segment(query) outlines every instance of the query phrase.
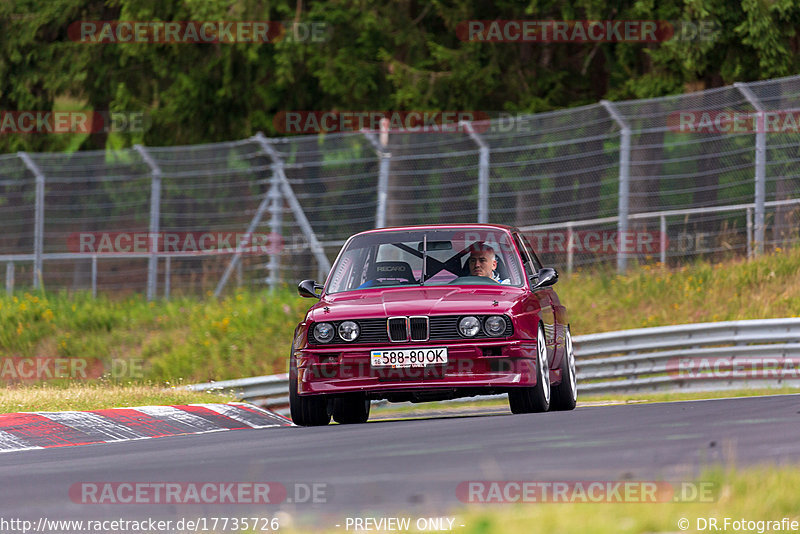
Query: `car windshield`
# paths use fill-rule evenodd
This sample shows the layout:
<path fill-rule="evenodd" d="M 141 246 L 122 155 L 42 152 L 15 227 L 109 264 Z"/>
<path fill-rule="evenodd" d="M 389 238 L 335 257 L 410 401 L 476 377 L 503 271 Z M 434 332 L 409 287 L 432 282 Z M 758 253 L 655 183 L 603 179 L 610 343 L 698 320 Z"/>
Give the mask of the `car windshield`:
<path fill-rule="evenodd" d="M 345 246 L 333 268 L 326 292 L 333 293 L 372 288 L 423 285 L 423 256 L 427 257 L 424 276 L 424 286 L 455 285 L 508 285 L 520 287 L 523 283 L 523 272 L 509 234 L 499 229 L 484 229 L 457 228 L 404 231 L 392 231 L 371 233 L 355 236 Z"/>

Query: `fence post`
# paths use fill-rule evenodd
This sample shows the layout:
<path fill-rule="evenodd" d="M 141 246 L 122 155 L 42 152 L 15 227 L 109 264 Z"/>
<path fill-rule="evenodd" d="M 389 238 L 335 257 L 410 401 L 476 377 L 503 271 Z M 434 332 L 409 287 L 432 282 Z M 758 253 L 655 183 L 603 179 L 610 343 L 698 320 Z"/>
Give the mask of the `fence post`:
<path fill-rule="evenodd" d="M 660 262 L 662 266 L 666 265 L 667 238 L 667 231 L 666 216 L 662 214 L 660 217 L 660 234 L 659 238 L 660 246 Z"/>
<path fill-rule="evenodd" d="M 171 256 L 166 254 L 165 258 L 164 287 L 164 296 L 165 300 L 169 300 L 171 288 Z"/>
<path fill-rule="evenodd" d="M 379 170 L 377 187 L 376 191 L 377 201 L 375 220 L 375 228 L 381 228 L 386 226 L 386 214 L 388 198 L 388 184 L 391 153 L 387 150 L 389 135 L 389 120 L 385 118 L 380 120 L 380 140 L 376 139 L 376 135 L 366 130 L 360 131 L 372 145 L 376 152 L 379 158 Z"/>
<path fill-rule="evenodd" d="M 574 233 L 573 224 L 571 221 L 567 223 L 567 254 L 566 269 L 567 273 L 572 273 L 573 269 L 574 261 Z"/>
<path fill-rule="evenodd" d="M 754 243 L 754 255 L 760 255 L 764 252 L 765 232 L 766 160 L 766 144 L 765 111 L 760 101 L 747 85 L 738 82 L 733 84 L 756 111 L 758 116 L 756 132 L 755 175 L 754 200 L 755 204 L 754 233 L 753 239 Z"/>
<path fill-rule="evenodd" d="M 241 256 L 245 245 L 251 246 L 252 235 L 260 223 L 273 198 L 273 184 L 267 194 L 262 199 L 258 207 L 245 232 L 249 238 L 244 241 L 237 243 L 237 247 L 231 260 L 228 264 L 215 290 L 214 297 L 218 298 L 236 268 L 241 260 Z M 283 171 L 283 162 L 264 136 L 261 131 L 251 138 L 251 139 L 259 145 L 263 154 L 270 158 L 273 181 L 278 173 Z M 272 256 L 270 259 L 270 269 L 272 266 Z M 273 276 L 272 270 L 269 278 Z M 275 250 L 271 253 L 275 256 Z"/>
<path fill-rule="evenodd" d="M 271 241 L 282 235 L 283 198 L 281 194 L 280 187 L 279 173 L 284 172 L 282 158 L 272 159 L 272 171 L 271 184 L 269 192 L 271 217 L 270 222 Z M 273 250 L 270 256 L 268 264 L 269 274 L 268 280 L 269 290 L 273 293 L 280 280 L 280 255 Z M 237 273 L 241 286 L 241 269 Z"/>
<path fill-rule="evenodd" d="M 301 229 L 318 264 L 318 275 L 323 274 L 322 271 L 329 272 L 331 268 L 330 262 L 325 254 L 324 250 L 294 193 L 284 171 L 282 164 L 275 167 L 279 186 L 283 197 L 285 197 L 294 216 Z M 274 161 L 281 161 L 279 154 L 260 132 L 256 137 L 264 149 Z M 320 280 L 325 277 L 319 276 Z"/>
<path fill-rule="evenodd" d="M 140 155 L 145 162 L 151 169 L 151 195 L 149 236 L 150 246 L 150 255 L 148 262 L 147 300 L 150 301 L 156 297 L 157 281 L 158 253 L 160 222 L 160 212 L 161 180 L 162 174 L 160 168 L 142 145 L 137 144 L 133 147 Z"/>
<path fill-rule="evenodd" d="M 746 253 L 748 259 L 752 258 L 753 254 L 752 248 L 753 236 L 753 208 L 749 207 L 746 210 L 746 236 L 747 242 Z"/>
<path fill-rule="evenodd" d="M 318 263 L 318 269 L 329 271 L 331 266 L 329 261 L 306 216 L 285 175 L 282 158 L 262 132 L 258 132 L 252 139 L 259 144 L 264 154 L 270 157 L 273 163 L 272 168 L 277 181 L 281 198 L 285 198 L 288 202 L 296 221 L 301 228 Z M 215 298 L 220 295 L 241 256 L 243 249 L 243 243 L 240 243 L 237 247 L 234 257 L 228 265 L 215 291 Z M 255 230 L 267 208 L 270 198 L 268 194 L 262 200 L 246 232 L 249 236 Z"/>
<path fill-rule="evenodd" d="M 617 254 L 617 271 L 622 274 L 627 268 L 627 257 L 622 245 L 629 228 L 629 207 L 631 132 L 630 126 L 621 115 L 611 102 L 601 99 L 601 103 L 620 128 L 619 188 L 618 211 L 618 240 L 619 244 Z"/>
<path fill-rule="evenodd" d="M 8 262 L 6 265 L 6 274 L 5 283 L 6 291 L 8 295 L 12 295 L 14 288 L 14 271 L 15 267 L 13 262 Z"/>
<path fill-rule="evenodd" d="M 95 298 L 97 297 L 97 275 L 98 271 L 97 266 L 97 255 L 93 253 L 91 263 L 91 285 L 92 297 Z"/>
<path fill-rule="evenodd" d="M 489 204 L 489 181 L 490 159 L 489 146 L 481 136 L 475 132 L 472 124 L 467 121 L 460 121 L 459 125 L 463 126 L 470 137 L 479 146 L 479 163 L 478 186 L 478 223 L 488 223 Z"/>
<path fill-rule="evenodd" d="M 41 284 L 42 276 L 42 261 L 44 230 L 45 176 L 26 152 L 18 152 L 18 156 L 22 160 L 24 164 L 35 176 L 35 210 L 34 233 L 34 254 L 33 289 L 39 289 Z"/>

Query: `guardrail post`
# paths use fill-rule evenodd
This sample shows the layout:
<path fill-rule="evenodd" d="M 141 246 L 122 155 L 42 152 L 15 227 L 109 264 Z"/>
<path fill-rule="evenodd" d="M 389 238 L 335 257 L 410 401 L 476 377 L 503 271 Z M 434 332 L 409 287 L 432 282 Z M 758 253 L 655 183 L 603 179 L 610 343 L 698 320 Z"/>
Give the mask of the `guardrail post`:
<path fill-rule="evenodd" d="M 142 145 L 137 144 L 133 147 L 140 155 L 145 162 L 151 169 L 151 192 L 149 237 L 150 245 L 150 256 L 148 260 L 147 299 L 149 302 L 156 297 L 157 281 L 158 253 L 160 222 L 160 210 L 161 184 L 162 172 L 157 164 Z"/>
<path fill-rule="evenodd" d="M 757 112 L 755 166 L 755 181 L 754 194 L 755 210 L 754 233 L 754 255 L 760 255 L 764 252 L 765 232 L 766 160 L 766 136 L 765 111 L 760 101 L 747 85 L 739 82 L 733 84 Z"/>
<path fill-rule="evenodd" d="M 6 265 L 6 272 L 5 283 L 6 291 L 8 295 L 12 295 L 14 288 L 14 271 L 15 267 L 13 262 L 8 262 Z"/>
<path fill-rule="evenodd" d="M 42 278 L 42 261 L 44 229 L 45 176 L 38 167 L 26 152 L 18 152 L 18 155 L 25 165 L 35 175 L 35 208 L 34 231 L 34 257 L 33 280 L 33 289 L 40 289 Z"/>
<path fill-rule="evenodd" d="M 471 123 L 467 121 L 460 121 L 459 124 L 463 126 L 470 137 L 479 146 L 479 162 L 478 185 L 478 223 L 487 223 L 488 219 L 489 207 L 488 203 L 489 199 L 489 181 L 490 157 L 489 146 L 481 136 L 476 133 Z"/>
<path fill-rule="evenodd" d="M 620 144 L 618 202 L 618 238 L 619 244 L 617 254 L 617 271 L 622 274 L 627 268 L 627 256 L 621 245 L 629 229 L 629 208 L 631 133 L 631 128 L 612 103 L 606 100 L 601 100 L 601 103 L 620 128 Z"/>
<path fill-rule="evenodd" d="M 376 152 L 379 158 L 379 169 L 376 193 L 377 197 L 377 202 L 375 220 L 375 228 L 381 228 L 386 226 L 386 216 L 388 197 L 388 189 L 389 173 L 391 154 L 387 149 L 389 136 L 389 121 L 386 117 L 380 120 L 380 140 L 378 140 L 374 134 L 366 130 L 360 131 L 372 145 Z"/>

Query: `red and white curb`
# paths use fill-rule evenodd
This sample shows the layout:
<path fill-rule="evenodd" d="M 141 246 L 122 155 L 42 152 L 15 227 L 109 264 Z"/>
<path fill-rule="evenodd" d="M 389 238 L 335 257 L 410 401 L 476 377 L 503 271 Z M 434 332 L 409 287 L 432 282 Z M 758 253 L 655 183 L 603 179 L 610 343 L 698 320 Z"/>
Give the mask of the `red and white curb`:
<path fill-rule="evenodd" d="M 234 430 L 293 426 L 291 420 L 273 412 L 247 404 L 231 403 L 227 404 L 201 404 L 104 409 L 90 411 L 39 412 L 0 414 L 0 452 L 136 440 L 178 435 L 193 434 Z"/>

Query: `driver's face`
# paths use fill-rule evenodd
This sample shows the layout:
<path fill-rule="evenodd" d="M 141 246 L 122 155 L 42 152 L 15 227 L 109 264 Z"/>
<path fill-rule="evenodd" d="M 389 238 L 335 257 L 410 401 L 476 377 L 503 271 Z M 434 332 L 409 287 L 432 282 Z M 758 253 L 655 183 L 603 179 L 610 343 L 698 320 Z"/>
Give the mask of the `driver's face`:
<path fill-rule="evenodd" d="M 476 276 L 491 277 L 493 272 L 497 265 L 497 262 L 494 253 L 487 251 L 471 251 L 468 263 L 471 275 Z"/>

